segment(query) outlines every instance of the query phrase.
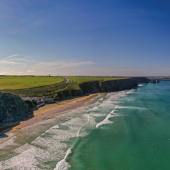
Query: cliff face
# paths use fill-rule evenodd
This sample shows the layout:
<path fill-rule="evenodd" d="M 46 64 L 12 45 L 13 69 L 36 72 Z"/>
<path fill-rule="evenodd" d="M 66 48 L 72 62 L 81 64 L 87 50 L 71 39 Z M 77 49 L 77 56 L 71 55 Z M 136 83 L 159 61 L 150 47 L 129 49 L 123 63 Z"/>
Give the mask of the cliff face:
<path fill-rule="evenodd" d="M 0 93 L 0 126 L 4 124 L 3 123 L 5 124 L 13 122 L 17 122 L 26 118 L 32 115 L 32 113 L 31 109 L 28 104 L 27 104 L 18 96 L 12 94 L 6 93 Z"/>
<path fill-rule="evenodd" d="M 123 80 L 108 81 L 102 82 L 101 87 L 103 92 L 110 92 L 117 91 L 126 90 L 134 88 L 138 87 L 137 86 L 137 82 L 132 79 L 121 79 Z"/>
<path fill-rule="evenodd" d="M 101 82 L 99 81 L 91 81 L 89 82 L 83 83 L 79 85 L 81 90 L 83 94 L 96 93 L 101 91 Z"/>
<path fill-rule="evenodd" d="M 67 89 L 63 91 L 58 92 L 58 93 L 54 100 L 56 101 L 65 99 L 77 96 L 79 96 L 93 93 L 104 92 L 113 92 L 117 91 L 126 90 L 134 88 L 137 88 L 138 84 L 143 83 L 147 83 L 150 81 L 146 78 L 139 77 L 141 78 L 135 77 L 137 78 L 129 78 L 116 80 L 98 81 L 91 81 L 79 84 L 80 89 L 78 90 L 73 90 Z"/>
<path fill-rule="evenodd" d="M 96 81 L 84 83 L 80 84 L 80 87 L 83 92 L 83 94 L 93 93 L 98 92 L 112 92 L 117 91 L 128 90 L 133 88 L 137 88 L 137 85 L 140 83 L 148 83 L 148 79 L 146 78 L 130 78 L 126 79 L 112 80 L 111 80 L 100 82 L 101 81 Z"/>

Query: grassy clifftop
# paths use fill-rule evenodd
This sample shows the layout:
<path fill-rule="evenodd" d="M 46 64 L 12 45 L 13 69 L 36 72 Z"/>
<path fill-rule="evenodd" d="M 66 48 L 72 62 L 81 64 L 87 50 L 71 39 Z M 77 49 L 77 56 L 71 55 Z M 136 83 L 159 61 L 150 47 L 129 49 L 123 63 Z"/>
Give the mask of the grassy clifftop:
<path fill-rule="evenodd" d="M 14 89 L 12 90 L 21 89 L 30 88 L 44 86 L 53 84 L 58 83 L 63 81 L 64 79 L 63 77 L 59 77 L 43 76 L 0 76 L 0 90 L 9 90 Z"/>
<path fill-rule="evenodd" d="M 113 80 L 124 79 L 120 77 L 106 77 L 86 76 L 70 76 L 66 77 L 56 76 L 0 76 L 0 91 L 13 93 L 21 96 L 25 96 L 36 97 L 47 96 L 54 97 L 58 92 L 66 90 L 79 90 L 80 88 L 80 84 L 88 82 L 97 81 L 103 82 L 104 81 L 109 80 Z"/>

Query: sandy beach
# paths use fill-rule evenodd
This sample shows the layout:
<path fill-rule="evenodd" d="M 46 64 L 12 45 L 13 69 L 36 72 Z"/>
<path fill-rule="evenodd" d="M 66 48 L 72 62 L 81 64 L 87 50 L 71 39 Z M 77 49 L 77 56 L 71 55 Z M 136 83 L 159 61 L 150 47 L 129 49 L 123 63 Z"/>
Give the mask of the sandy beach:
<path fill-rule="evenodd" d="M 15 126 L 11 129 L 5 133 L 6 137 L 0 139 L 0 145 L 1 145 L 5 142 L 6 142 L 15 136 L 15 140 L 17 138 L 19 138 L 19 142 L 22 135 L 22 138 L 32 138 L 33 136 L 35 137 L 37 133 L 41 133 L 42 130 L 43 132 L 46 128 L 48 129 L 54 122 L 63 118 L 64 114 L 64 113 L 88 104 L 92 103 L 97 95 L 98 94 L 92 94 L 90 95 L 84 96 L 76 98 L 63 101 L 57 103 L 51 104 L 46 105 L 33 112 L 33 117 L 27 120 L 20 122 L 20 124 Z M 42 127 L 45 123 L 45 127 L 44 128 Z M 34 128 L 34 133 L 33 131 Z M 36 131 L 35 129 L 36 127 Z M 0 148 L 1 150 L 1 146 Z"/>

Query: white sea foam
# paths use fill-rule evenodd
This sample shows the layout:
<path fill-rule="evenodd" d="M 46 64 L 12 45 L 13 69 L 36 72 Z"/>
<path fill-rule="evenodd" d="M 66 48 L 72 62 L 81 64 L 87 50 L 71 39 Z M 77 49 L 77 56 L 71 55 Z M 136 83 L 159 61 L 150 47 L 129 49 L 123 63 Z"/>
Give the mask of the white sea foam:
<path fill-rule="evenodd" d="M 64 159 L 63 159 L 57 163 L 56 168 L 55 166 L 54 170 L 68 170 L 70 167 L 69 163 L 66 161 L 67 158 L 72 152 L 70 147 L 67 151 L 65 156 Z"/>
<path fill-rule="evenodd" d="M 98 107 L 96 106 L 92 108 L 91 111 L 95 111 L 94 112 L 98 110 Z"/>
<path fill-rule="evenodd" d="M 112 124 L 113 122 L 109 119 L 114 117 L 118 115 L 114 113 L 114 110 L 113 110 L 103 119 L 105 120 L 103 120 L 96 125 L 96 128 L 98 128 L 104 125 L 108 124 Z"/>
<path fill-rule="evenodd" d="M 53 169 L 56 170 L 68 170 L 70 167 L 69 163 L 66 162 L 64 158 L 63 160 L 59 161 L 55 168 Z"/>
<path fill-rule="evenodd" d="M 132 94 L 134 93 L 134 89 L 127 91 L 126 92 L 127 95 Z"/>
<path fill-rule="evenodd" d="M 12 157 L 2 161 L 0 161 L 0 170 L 11 169 L 16 170 L 20 169 L 29 170 L 34 170 L 51 169 L 51 165 L 44 162 L 48 162 L 55 161 L 57 166 L 53 170 L 68 170 L 70 166 L 67 159 L 71 152 L 74 148 L 74 143 L 71 147 L 66 143 L 72 138 L 78 138 L 87 135 L 86 128 L 98 128 L 103 125 L 113 123 L 110 119 L 116 116 L 115 110 L 116 102 L 117 99 L 126 95 L 126 92 L 119 92 L 117 93 L 111 93 L 106 95 L 105 98 L 99 98 L 96 103 L 89 106 L 85 107 L 81 110 L 75 110 L 68 113 L 66 115 L 67 120 L 58 124 L 50 128 L 43 133 L 31 142 L 29 144 L 27 143 L 15 149 L 15 155 Z M 104 120 L 97 124 L 95 120 L 99 116 L 105 116 Z M 107 115 L 108 111 L 110 113 Z"/>
<path fill-rule="evenodd" d="M 69 163 L 67 161 L 68 156 L 72 153 L 72 149 L 74 148 L 74 144 L 72 147 L 68 149 L 64 158 L 65 159 L 63 159 L 57 163 L 55 168 L 53 169 L 56 170 L 68 170 L 70 167 Z M 90 116 L 88 115 L 87 121 L 83 126 L 79 128 L 76 134 L 77 139 L 79 137 L 80 137 L 81 130 L 82 130 L 84 126 L 85 126 L 89 123 L 90 119 Z"/>
<path fill-rule="evenodd" d="M 41 169 L 40 166 L 43 169 L 50 169 L 49 165 L 43 164 L 43 162 L 52 161 L 60 161 L 62 157 L 65 158 L 61 161 L 59 163 L 56 167 L 62 167 L 61 169 L 63 170 L 64 168 L 69 167 L 67 162 L 66 164 L 66 159 L 67 155 L 71 152 L 67 152 L 65 156 L 65 152 L 68 148 L 68 145 L 62 141 L 68 141 L 72 138 L 75 137 L 80 136 L 80 127 L 81 127 L 86 124 L 87 121 L 89 121 L 87 116 L 85 115 L 81 115 L 80 117 L 76 117 L 69 120 L 63 123 L 60 124 L 69 128 L 63 129 L 59 129 L 59 126 L 54 126 L 49 129 L 30 143 L 31 144 L 27 144 L 23 145 L 15 150 L 16 155 L 4 161 L 0 161 L 0 168 L 1 170 L 10 169 L 16 170 L 21 169 L 27 170 L 34 169 Z"/>
<path fill-rule="evenodd" d="M 126 95 L 133 93 L 133 90 L 128 90 L 130 91 L 124 91 L 117 93 L 115 94 L 117 95 L 113 95 L 109 96 L 109 100 L 103 103 L 104 106 L 108 105 L 107 106 L 107 107 L 111 105 L 112 109 L 114 105 L 114 107 L 116 109 L 113 110 L 107 115 L 106 116 L 102 121 L 96 124 L 96 128 L 98 128 L 104 125 L 108 124 L 112 124 L 114 122 L 109 119 L 112 118 L 116 116 L 118 116 L 115 112 L 116 110 L 120 108 L 120 107 L 119 105 L 115 105 L 117 103 L 117 99 L 121 98 L 119 97 L 124 97 Z"/>
<path fill-rule="evenodd" d="M 145 110 L 146 108 L 134 106 L 116 106 L 116 109 L 134 109 L 141 110 Z"/>

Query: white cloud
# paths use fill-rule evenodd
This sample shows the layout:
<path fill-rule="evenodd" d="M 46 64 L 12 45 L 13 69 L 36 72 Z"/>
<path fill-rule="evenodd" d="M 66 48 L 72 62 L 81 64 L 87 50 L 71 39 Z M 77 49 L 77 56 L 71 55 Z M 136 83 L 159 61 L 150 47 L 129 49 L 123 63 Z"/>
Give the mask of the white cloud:
<path fill-rule="evenodd" d="M 92 65 L 94 65 L 94 62 L 90 61 L 55 61 L 57 60 L 49 61 L 41 61 L 35 60 L 29 57 L 25 57 L 20 55 L 15 54 L 7 57 L 5 57 L 0 59 L 0 72 L 1 76 L 2 74 L 15 75 L 13 74 L 22 75 L 34 74 L 39 75 L 45 75 L 50 74 L 55 75 L 72 74 L 76 74 L 76 72 L 78 73 L 80 69 L 85 67 L 86 68 Z"/>
<path fill-rule="evenodd" d="M 100 66 L 93 62 L 88 60 L 86 61 L 55 60 L 51 61 L 52 60 L 41 61 L 30 58 L 32 57 L 27 57 L 16 54 L 10 56 L 1 58 L 0 61 L 0 74 L 3 75 L 49 75 L 47 74 L 56 75 L 97 75 L 106 76 L 104 75 L 111 76 L 138 76 L 163 75 L 167 75 L 168 72 L 170 72 L 170 67 L 160 67 L 155 70 L 155 68 L 147 67 L 148 66 L 142 67 L 137 67 L 117 66 Z"/>

